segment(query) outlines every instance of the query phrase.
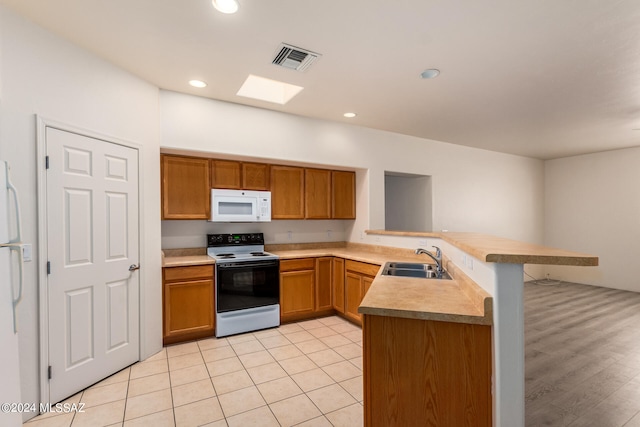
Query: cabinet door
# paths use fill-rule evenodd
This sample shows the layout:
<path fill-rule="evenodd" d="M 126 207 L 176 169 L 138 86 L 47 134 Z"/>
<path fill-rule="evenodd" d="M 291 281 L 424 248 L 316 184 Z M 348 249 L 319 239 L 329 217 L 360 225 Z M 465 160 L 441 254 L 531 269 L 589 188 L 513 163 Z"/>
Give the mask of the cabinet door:
<path fill-rule="evenodd" d="M 315 277 L 315 270 L 301 270 L 299 271 L 282 272 L 280 275 L 280 290 L 281 312 L 281 319 L 286 320 L 292 319 L 299 315 L 312 314 L 315 310 L 315 291 L 314 287 Z"/>
<path fill-rule="evenodd" d="M 248 163 L 242 163 L 242 188 L 247 190 L 270 191 L 270 168 L 268 164 Z"/>
<path fill-rule="evenodd" d="M 347 272 L 345 276 L 345 316 L 356 323 L 361 325 L 361 316 L 358 312 L 358 308 L 362 299 L 363 293 L 363 285 L 362 276 L 358 274 L 350 272 Z"/>
<path fill-rule="evenodd" d="M 339 219 L 356 219 L 355 194 L 355 173 L 346 171 L 332 171 L 332 218 Z"/>
<path fill-rule="evenodd" d="M 368 291 L 374 279 L 373 277 L 368 276 L 364 276 L 362 277 L 363 283 L 363 293 L 362 298 L 364 298 L 364 297 Z"/>
<path fill-rule="evenodd" d="M 340 313 L 345 313 L 345 260 L 341 258 L 333 258 L 332 265 L 332 277 L 333 299 L 333 308 Z"/>
<path fill-rule="evenodd" d="M 209 160 L 205 159 L 167 155 L 161 155 L 162 219 L 209 219 L 210 207 L 210 179 Z"/>
<path fill-rule="evenodd" d="M 331 282 L 332 278 L 332 257 L 324 257 L 316 259 L 316 306 L 316 311 L 321 311 L 332 310 L 333 306 L 332 295 L 332 286 Z"/>
<path fill-rule="evenodd" d="M 331 218 L 331 171 L 318 169 L 305 169 L 305 218 L 310 219 L 327 219 Z"/>
<path fill-rule="evenodd" d="M 240 162 L 223 160 L 211 160 L 212 177 L 211 184 L 212 188 L 235 189 L 241 189 L 241 166 Z"/>
<path fill-rule="evenodd" d="M 164 340 L 165 344 L 214 335 L 214 284 L 213 279 L 194 280 L 165 283 L 164 288 Z"/>
<path fill-rule="evenodd" d="M 271 173 L 272 211 L 272 219 L 304 219 L 304 168 L 281 166 L 271 166 Z"/>

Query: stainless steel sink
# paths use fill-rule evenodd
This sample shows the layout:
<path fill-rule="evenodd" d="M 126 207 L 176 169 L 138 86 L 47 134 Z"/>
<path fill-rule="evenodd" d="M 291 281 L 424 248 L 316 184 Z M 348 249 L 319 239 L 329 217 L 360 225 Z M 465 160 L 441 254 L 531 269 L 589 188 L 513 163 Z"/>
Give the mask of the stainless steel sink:
<path fill-rule="evenodd" d="M 389 262 L 383 267 L 382 275 L 402 277 L 409 277 L 431 279 L 439 279 L 452 280 L 451 276 L 446 271 L 439 275 L 437 273 L 435 268 L 436 266 L 432 264 L 420 263 L 409 263 Z"/>

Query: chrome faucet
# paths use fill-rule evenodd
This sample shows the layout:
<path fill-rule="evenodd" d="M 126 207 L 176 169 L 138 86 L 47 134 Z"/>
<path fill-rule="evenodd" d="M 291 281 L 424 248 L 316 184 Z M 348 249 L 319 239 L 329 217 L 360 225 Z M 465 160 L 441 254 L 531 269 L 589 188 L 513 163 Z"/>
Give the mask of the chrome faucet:
<path fill-rule="evenodd" d="M 442 253 L 439 247 L 435 246 L 431 246 L 436 249 L 436 254 L 435 256 L 430 252 L 422 248 L 419 248 L 415 250 L 415 254 L 423 254 L 427 255 L 433 259 L 436 263 L 436 272 L 439 276 L 440 275 L 445 271 L 442 267 Z"/>

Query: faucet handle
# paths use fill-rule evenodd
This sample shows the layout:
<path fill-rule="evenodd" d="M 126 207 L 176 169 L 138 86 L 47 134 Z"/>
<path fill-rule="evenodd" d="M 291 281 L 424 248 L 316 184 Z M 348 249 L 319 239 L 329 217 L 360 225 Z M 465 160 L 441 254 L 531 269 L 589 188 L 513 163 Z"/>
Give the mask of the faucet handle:
<path fill-rule="evenodd" d="M 441 258 L 442 254 L 441 250 L 440 248 L 436 246 L 431 246 L 436 249 L 436 256 L 437 258 Z"/>

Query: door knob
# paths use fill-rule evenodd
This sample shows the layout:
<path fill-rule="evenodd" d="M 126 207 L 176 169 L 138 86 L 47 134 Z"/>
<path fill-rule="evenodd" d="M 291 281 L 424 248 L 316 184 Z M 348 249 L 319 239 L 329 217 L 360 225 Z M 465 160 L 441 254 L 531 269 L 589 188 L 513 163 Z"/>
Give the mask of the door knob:
<path fill-rule="evenodd" d="M 140 269 L 140 266 L 138 265 L 133 264 L 129 266 L 129 271 L 132 271 L 130 272 Z"/>

